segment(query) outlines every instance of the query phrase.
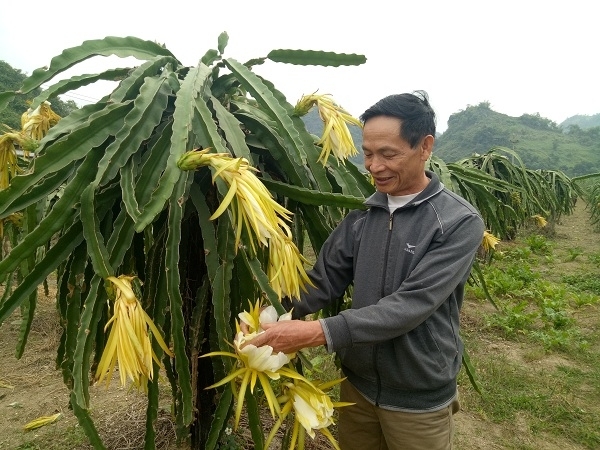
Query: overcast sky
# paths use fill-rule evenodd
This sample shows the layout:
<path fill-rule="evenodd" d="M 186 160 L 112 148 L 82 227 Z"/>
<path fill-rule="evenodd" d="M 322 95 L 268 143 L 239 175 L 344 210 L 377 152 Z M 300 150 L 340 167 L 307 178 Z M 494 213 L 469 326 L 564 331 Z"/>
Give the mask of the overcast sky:
<path fill-rule="evenodd" d="M 328 0 L 273 1 L 269 0 L 187 1 L 176 0 L 164 1 L 104 0 L 92 3 L 67 0 L 44 1 L 30 0 L 4 16 L 0 29 L 0 59 L 28 74 L 49 62 L 64 49 L 81 44 L 84 40 L 115 36 L 134 36 L 163 43 L 185 65 L 195 65 L 207 49 L 216 47 L 218 35 L 225 30 L 230 37 L 224 56 L 243 62 L 251 58 L 265 56 L 270 50 L 278 48 L 306 49 L 365 54 L 367 61 L 363 66 L 338 68 L 304 67 L 268 62 L 254 70 L 273 82 L 293 105 L 303 95 L 316 91 L 330 94 L 355 117 L 385 95 L 422 89 L 427 91 L 438 116 L 438 131 L 445 131 L 449 115 L 486 100 L 495 111 L 512 116 L 537 113 L 558 123 L 573 115 L 600 113 L 600 66 L 598 62 L 599 24 L 598 4 L 591 0 L 552 1 L 522 0 L 518 1 L 416 0 L 411 1 L 375 0 L 355 2 Z M 129 62 L 99 57 L 74 72 L 80 74 L 133 65 Z M 97 99 L 102 94 L 88 89 L 76 93 L 78 104 L 85 96 Z"/>

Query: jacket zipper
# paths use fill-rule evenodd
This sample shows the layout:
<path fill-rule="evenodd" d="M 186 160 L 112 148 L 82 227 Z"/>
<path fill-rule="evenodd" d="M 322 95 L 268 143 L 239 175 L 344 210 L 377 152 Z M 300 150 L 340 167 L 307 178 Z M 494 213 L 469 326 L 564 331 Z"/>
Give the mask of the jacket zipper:
<path fill-rule="evenodd" d="M 390 213 L 389 220 L 387 243 L 386 247 L 384 263 L 383 272 L 383 276 L 381 281 L 380 298 L 383 298 L 385 291 L 384 292 L 386 274 L 387 270 L 387 263 L 389 252 L 390 243 L 392 234 L 393 217 L 393 213 Z M 381 392 L 381 378 L 378 369 L 377 359 L 378 359 L 379 344 L 376 344 L 373 354 L 373 363 L 376 376 L 377 384 L 377 392 L 375 402 L 375 406 L 379 407 L 379 403 Z"/>

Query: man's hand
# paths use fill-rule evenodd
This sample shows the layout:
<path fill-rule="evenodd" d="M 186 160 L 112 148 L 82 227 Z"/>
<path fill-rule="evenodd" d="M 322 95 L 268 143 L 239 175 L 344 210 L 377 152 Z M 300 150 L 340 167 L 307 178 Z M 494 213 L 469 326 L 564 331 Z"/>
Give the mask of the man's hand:
<path fill-rule="evenodd" d="M 274 323 L 264 324 L 261 326 L 265 331 L 259 334 L 245 344 L 251 344 L 256 346 L 269 345 L 274 349 L 274 352 L 282 352 L 286 354 L 290 354 L 307 347 L 315 347 L 326 343 L 325 336 L 321 325 L 318 320 L 305 321 L 299 320 L 286 320 Z"/>

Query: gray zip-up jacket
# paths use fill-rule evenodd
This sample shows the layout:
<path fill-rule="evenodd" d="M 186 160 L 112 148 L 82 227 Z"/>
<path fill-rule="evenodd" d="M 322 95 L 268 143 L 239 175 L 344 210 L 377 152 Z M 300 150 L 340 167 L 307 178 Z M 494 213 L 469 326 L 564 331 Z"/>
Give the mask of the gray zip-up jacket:
<path fill-rule="evenodd" d="M 435 174 L 427 172 L 431 182 L 414 200 L 390 214 L 386 194 L 377 192 L 365 201 L 369 209 L 351 211 L 325 242 L 309 275 L 315 285 L 302 294 L 301 301 L 293 301 L 293 317 L 298 318 L 321 309 L 342 296 L 348 286 L 353 282 L 352 307 L 322 321 L 330 351 L 336 351 L 340 357 L 344 374 L 353 385 L 375 404 L 384 408 L 420 412 L 436 410 L 449 404 L 456 394 L 456 379 L 461 363 L 463 344 L 459 334 L 459 314 L 467 281 L 476 251 L 482 240 L 484 224 L 477 210 L 461 197 L 446 189 Z"/>

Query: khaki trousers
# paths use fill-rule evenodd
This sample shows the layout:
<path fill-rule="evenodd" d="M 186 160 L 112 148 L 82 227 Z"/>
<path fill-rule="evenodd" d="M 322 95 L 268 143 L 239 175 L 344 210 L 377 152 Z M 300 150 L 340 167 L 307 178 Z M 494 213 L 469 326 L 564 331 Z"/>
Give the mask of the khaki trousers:
<path fill-rule="evenodd" d="M 458 400 L 441 410 L 428 413 L 411 413 L 386 410 L 375 406 L 368 402 L 361 393 L 356 390 L 349 381 L 343 380 L 341 387 L 340 400 L 344 402 L 353 402 L 357 404 L 339 408 L 339 416 L 338 431 L 340 447 L 344 450 L 451 450 L 452 442 L 454 428 L 452 415 L 459 410 Z"/>

